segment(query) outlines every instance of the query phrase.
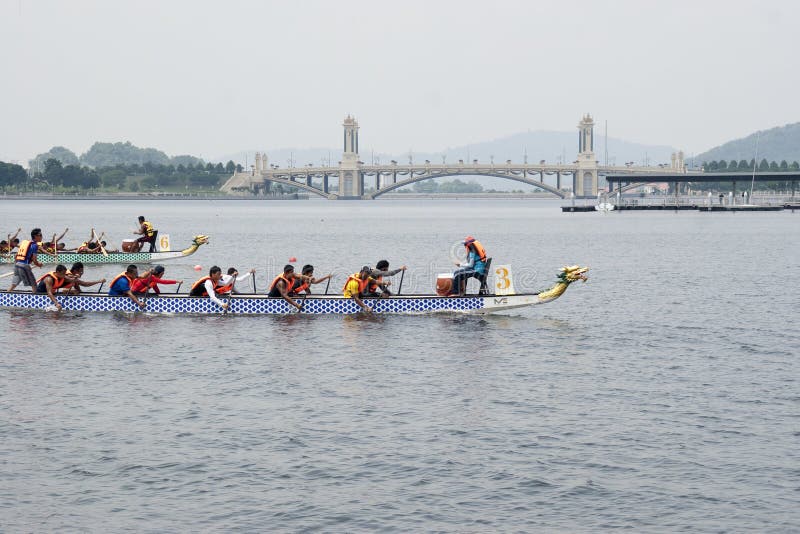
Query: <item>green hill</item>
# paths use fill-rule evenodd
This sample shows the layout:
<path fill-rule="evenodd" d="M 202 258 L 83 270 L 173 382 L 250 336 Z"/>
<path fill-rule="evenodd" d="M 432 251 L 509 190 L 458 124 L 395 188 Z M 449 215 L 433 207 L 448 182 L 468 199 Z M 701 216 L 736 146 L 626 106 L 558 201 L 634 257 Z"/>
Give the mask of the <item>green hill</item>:
<path fill-rule="evenodd" d="M 799 122 L 755 133 L 743 138 L 734 140 L 695 156 L 694 160 L 698 163 L 722 160 L 731 161 L 750 160 L 756 157 L 756 142 L 758 137 L 758 152 L 757 157 L 759 161 L 763 160 L 779 162 L 785 160 L 789 162 L 800 161 L 800 122 Z"/>

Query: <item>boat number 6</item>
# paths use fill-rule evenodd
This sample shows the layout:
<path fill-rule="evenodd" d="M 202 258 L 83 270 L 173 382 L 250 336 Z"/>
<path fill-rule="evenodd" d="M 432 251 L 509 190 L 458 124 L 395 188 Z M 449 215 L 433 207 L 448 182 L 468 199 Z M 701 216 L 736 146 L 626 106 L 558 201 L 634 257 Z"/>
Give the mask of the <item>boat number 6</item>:
<path fill-rule="evenodd" d="M 508 289 L 511 284 L 509 277 L 509 270 L 505 267 L 500 267 L 495 270 L 496 280 L 497 278 L 496 287 L 499 291 L 500 290 Z"/>

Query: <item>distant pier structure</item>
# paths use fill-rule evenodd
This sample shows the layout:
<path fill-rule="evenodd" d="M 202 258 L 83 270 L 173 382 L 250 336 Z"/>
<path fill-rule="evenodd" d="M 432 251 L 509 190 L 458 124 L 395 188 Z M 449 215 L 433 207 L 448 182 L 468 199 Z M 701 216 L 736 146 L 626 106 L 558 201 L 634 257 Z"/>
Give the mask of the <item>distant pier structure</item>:
<path fill-rule="evenodd" d="M 346 199 L 373 199 L 402 187 L 421 181 L 445 177 L 468 176 L 491 176 L 528 184 L 561 198 L 569 196 L 574 192 L 577 198 L 596 197 L 600 188 L 600 177 L 610 175 L 641 175 L 665 173 L 686 173 L 683 152 L 673 153 L 670 166 L 614 166 L 600 165 L 594 152 L 594 122 L 590 114 L 585 114 L 578 124 L 578 155 L 572 163 L 553 164 L 506 161 L 502 163 L 459 160 L 455 163 L 436 163 L 426 160 L 422 163 L 401 164 L 393 160 L 388 164 L 366 164 L 359 158 L 359 125 L 356 119 L 349 115 L 343 121 L 343 151 L 338 165 L 313 166 L 294 167 L 293 162 L 286 168 L 269 164 L 266 153 L 256 153 L 254 163 L 247 172 L 236 173 L 222 186 L 221 191 L 254 194 L 269 192 L 278 186 L 296 187 L 331 200 Z M 545 183 L 545 176 L 555 176 L 555 185 Z"/>

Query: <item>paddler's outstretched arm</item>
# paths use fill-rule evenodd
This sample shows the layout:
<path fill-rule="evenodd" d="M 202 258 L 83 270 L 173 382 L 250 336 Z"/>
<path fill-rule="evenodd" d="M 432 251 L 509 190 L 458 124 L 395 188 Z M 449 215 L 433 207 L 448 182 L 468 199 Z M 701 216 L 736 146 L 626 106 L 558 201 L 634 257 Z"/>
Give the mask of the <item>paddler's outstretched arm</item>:
<path fill-rule="evenodd" d="M 358 294 L 353 294 L 351 298 L 361 307 L 363 311 L 370 312 L 372 311 L 372 308 L 364 303 Z"/>
<path fill-rule="evenodd" d="M 46 291 L 47 295 L 59 312 L 62 308 L 61 304 L 57 300 L 54 295 L 53 288 L 53 279 L 50 275 L 45 280 Z"/>
<path fill-rule="evenodd" d="M 285 283 L 282 279 L 277 282 L 277 287 L 283 299 L 299 310 L 303 307 L 292 299 L 289 295 L 289 293 Z"/>
<path fill-rule="evenodd" d="M 125 293 L 128 297 L 132 299 L 141 309 L 144 309 L 145 304 L 138 299 L 129 288 Z"/>
<path fill-rule="evenodd" d="M 214 284 L 210 280 L 206 280 L 204 284 L 204 289 L 205 287 L 206 292 L 211 300 L 224 309 L 228 309 L 228 304 L 220 300 L 217 296 L 216 292 L 214 288 Z"/>

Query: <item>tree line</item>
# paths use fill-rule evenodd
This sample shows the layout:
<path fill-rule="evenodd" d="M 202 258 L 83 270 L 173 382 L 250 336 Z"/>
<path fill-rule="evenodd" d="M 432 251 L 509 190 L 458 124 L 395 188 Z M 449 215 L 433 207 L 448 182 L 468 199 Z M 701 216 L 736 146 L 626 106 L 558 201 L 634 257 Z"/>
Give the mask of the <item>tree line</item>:
<path fill-rule="evenodd" d="M 227 164 L 218 163 L 176 164 L 161 164 L 150 162 L 139 164 L 118 164 L 113 166 L 94 168 L 72 164 L 65 165 L 58 159 L 50 158 L 30 174 L 19 165 L 0 162 L 0 186 L 4 192 L 9 190 L 22 191 L 42 189 L 59 190 L 75 190 L 102 189 L 115 191 L 170 190 L 208 188 L 217 189 L 226 178 L 235 171 L 242 172 L 243 167 L 229 160 Z"/>
<path fill-rule="evenodd" d="M 755 158 L 748 161 L 743 159 L 739 161 L 733 160 L 728 161 L 723 160 L 704 162 L 702 168 L 704 172 L 753 172 L 755 167 L 756 172 L 784 172 L 800 170 L 800 163 L 793 161 L 790 165 L 785 159 L 778 163 L 775 161 L 767 162 L 766 158 L 761 160 L 756 168 Z"/>

